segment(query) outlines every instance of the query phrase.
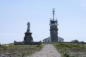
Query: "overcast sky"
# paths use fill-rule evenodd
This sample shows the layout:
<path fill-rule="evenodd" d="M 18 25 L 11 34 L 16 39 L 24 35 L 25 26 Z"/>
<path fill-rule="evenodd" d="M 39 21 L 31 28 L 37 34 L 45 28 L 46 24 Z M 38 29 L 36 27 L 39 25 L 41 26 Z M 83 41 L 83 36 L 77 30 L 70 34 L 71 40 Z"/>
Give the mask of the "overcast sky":
<path fill-rule="evenodd" d="M 25 31 L 26 33 L 27 25 L 28 20 L 31 24 L 31 30 L 34 41 L 39 41 L 45 38 L 50 36 L 49 26 L 50 18 L 52 18 L 52 8 L 55 8 L 55 15 L 56 13 L 55 18 L 58 20 L 59 36 L 64 38 L 65 41 L 70 41 L 76 39 L 82 41 L 86 41 L 86 0 L 0 0 L 0 43 L 4 43 L 2 44 L 8 43 L 12 43 L 14 40 L 19 41 L 23 41 L 24 35 Z"/>

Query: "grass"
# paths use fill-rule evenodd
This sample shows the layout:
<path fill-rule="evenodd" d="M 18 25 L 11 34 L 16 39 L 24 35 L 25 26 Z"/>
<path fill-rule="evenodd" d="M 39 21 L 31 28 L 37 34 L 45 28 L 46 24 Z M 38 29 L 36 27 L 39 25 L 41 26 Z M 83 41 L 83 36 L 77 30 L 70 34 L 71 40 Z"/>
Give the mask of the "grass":
<path fill-rule="evenodd" d="M 11 53 L 12 54 L 17 56 L 15 57 L 23 57 L 29 55 L 31 55 L 37 51 L 39 51 L 42 47 L 42 45 L 9 45 L 7 46 L 0 46 L 0 54 L 4 54 Z"/>
<path fill-rule="evenodd" d="M 59 52 L 61 53 L 62 57 L 64 57 L 68 55 L 69 57 L 72 57 L 70 56 L 69 55 L 68 53 L 72 51 L 75 52 L 86 52 L 86 46 L 84 45 L 71 43 L 51 43 L 54 44 L 54 45 Z"/>

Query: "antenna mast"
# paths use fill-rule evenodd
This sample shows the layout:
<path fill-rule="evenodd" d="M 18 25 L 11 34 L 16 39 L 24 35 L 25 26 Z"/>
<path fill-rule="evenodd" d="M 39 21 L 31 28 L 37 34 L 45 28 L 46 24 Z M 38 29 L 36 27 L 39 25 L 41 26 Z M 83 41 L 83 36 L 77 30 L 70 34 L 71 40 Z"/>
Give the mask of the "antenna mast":
<path fill-rule="evenodd" d="M 53 14 L 53 22 L 54 20 L 55 14 L 55 10 L 54 7 L 52 12 Z"/>

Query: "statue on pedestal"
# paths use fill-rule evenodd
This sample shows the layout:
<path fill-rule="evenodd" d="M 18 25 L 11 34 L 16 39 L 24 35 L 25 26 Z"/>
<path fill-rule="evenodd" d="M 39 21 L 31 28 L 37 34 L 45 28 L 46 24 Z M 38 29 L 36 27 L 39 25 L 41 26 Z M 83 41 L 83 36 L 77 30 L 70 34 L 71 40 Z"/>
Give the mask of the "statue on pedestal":
<path fill-rule="evenodd" d="M 32 33 L 30 31 L 30 22 L 28 22 L 27 25 L 27 30 L 25 34 L 24 40 L 24 44 L 31 44 L 33 42 Z"/>

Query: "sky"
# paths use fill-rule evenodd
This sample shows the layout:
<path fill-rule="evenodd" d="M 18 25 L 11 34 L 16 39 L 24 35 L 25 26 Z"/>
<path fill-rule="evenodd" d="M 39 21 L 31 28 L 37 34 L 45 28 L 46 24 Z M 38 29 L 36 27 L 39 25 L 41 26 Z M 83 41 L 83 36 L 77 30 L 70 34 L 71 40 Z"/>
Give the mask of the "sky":
<path fill-rule="evenodd" d="M 3 44 L 12 43 L 15 41 L 13 40 L 18 41 L 23 41 L 24 37 L 24 33 L 26 32 L 27 28 L 27 22 L 30 22 L 31 26 L 32 38 L 33 36 L 34 41 L 41 41 L 46 38 L 50 36 L 50 30 L 49 32 L 50 27 L 49 26 L 50 20 L 52 17 L 52 8 L 55 8 L 55 17 L 58 21 L 58 30 L 59 28 L 58 35 L 63 38 L 64 38 L 64 41 L 70 41 L 74 40 L 85 41 L 86 43 L 86 0 L 0 0 L 0 43 Z"/>

